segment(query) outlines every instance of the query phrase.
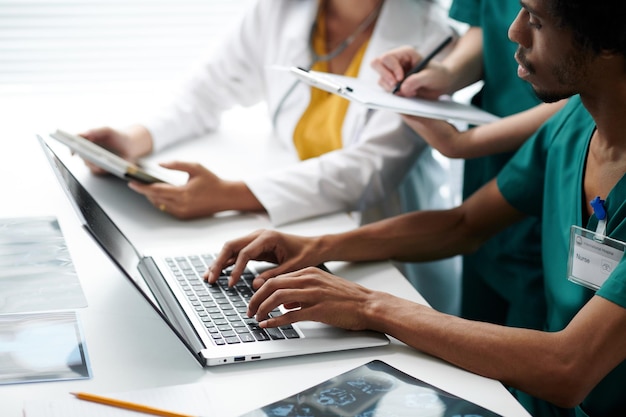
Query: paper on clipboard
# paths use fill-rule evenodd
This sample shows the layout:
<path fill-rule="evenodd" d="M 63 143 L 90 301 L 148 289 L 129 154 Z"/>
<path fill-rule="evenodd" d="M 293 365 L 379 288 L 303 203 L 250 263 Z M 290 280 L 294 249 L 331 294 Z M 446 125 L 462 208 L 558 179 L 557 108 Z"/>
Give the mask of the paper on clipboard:
<path fill-rule="evenodd" d="M 351 101 L 359 103 L 369 108 L 396 112 L 403 114 L 412 115 L 436 119 L 467 122 L 475 125 L 486 124 L 498 120 L 499 117 L 471 105 L 448 100 L 431 100 L 416 98 L 410 98 L 398 96 L 385 91 L 378 86 L 356 78 L 334 74 L 302 69 L 297 67 L 291 67 L 290 72 L 304 82 L 312 86 L 341 96 Z"/>

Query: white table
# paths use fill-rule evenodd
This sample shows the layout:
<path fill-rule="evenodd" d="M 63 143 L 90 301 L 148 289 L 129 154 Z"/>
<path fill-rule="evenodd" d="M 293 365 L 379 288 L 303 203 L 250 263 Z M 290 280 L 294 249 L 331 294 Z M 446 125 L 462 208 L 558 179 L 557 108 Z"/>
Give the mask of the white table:
<path fill-rule="evenodd" d="M 69 391 L 114 392 L 196 382 L 207 383 L 211 388 L 215 416 L 231 417 L 277 400 L 374 359 L 380 359 L 420 379 L 506 416 L 529 416 L 499 382 L 472 374 L 417 351 L 395 340 L 385 347 L 229 365 L 202 369 L 166 325 L 84 231 L 31 134 L 20 132 L 0 142 L 0 181 L 3 194 L 0 216 L 55 215 L 59 220 L 89 305 L 77 311 L 84 329 L 93 378 L 85 380 L 0 386 L 0 416 L 19 417 L 26 399 L 56 399 L 64 397 Z M 129 237 L 142 249 L 153 248 L 155 244 L 189 246 L 205 245 L 208 251 L 219 249 L 224 241 L 262 227 L 270 227 L 266 216 L 253 214 L 218 216 L 214 218 L 185 222 L 177 221 L 158 211 L 116 179 L 91 177 L 80 161 L 73 169 Z M 277 163 L 296 163 L 293 159 L 267 146 L 268 131 L 244 126 L 240 123 L 227 123 L 220 132 L 202 140 L 192 141 L 164 153 L 163 160 L 186 155 L 206 155 L 202 162 L 224 176 L 237 177 L 247 159 L 257 160 L 256 165 L 246 169 L 262 169 Z M 419 302 L 425 301 L 388 262 L 365 264 L 334 264 L 330 266 L 337 274 L 374 288 L 380 288 Z M 343 230 L 355 227 L 347 215 L 340 214 L 285 226 L 282 230 L 304 234 Z M 236 150 L 237 163 L 227 162 L 225 157 L 212 158 L 208 156 L 228 149 Z M 234 392 L 246 392 L 246 401 L 229 401 Z"/>

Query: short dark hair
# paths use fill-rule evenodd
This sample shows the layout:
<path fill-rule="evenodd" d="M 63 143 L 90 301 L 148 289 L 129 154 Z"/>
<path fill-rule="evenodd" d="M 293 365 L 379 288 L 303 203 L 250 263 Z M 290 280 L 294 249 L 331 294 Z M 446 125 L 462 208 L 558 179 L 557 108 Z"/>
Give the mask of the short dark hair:
<path fill-rule="evenodd" d="M 604 50 L 619 53 L 626 56 L 626 14 L 624 10 L 623 0 L 548 0 L 550 13 L 565 27 L 573 31 L 574 39 L 584 47 L 589 48 L 597 53 Z"/>

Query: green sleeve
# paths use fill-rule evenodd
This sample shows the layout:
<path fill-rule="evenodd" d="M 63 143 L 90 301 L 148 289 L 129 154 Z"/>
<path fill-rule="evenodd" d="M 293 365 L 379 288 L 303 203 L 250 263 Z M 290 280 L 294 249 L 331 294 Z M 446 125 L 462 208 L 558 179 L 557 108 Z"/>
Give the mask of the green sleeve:
<path fill-rule="evenodd" d="M 533 136 L 527 140 L 500 172 L 497 177 L 497 184 L 505 199 L 517 209 L 529 215 L 541 217 L 542 215 L 545 185 L 544 181 L 549 177 L 552 182 L 559 181 L 562 174 L 551 169 L 548 173 L 548 152 L 553 143 L 561 137 L 566 138 L 573 132 L 568 126 L 577 125 L 576 120 L 582 119 L 587 121 L 579 116 L 582 107 L 579 97 L 575 95 L 564 107 L 541 126 Z"/>
<path fill-rule="evenodd" d="M 500 190 L 507 201 L 517 209 L 529 215 L 540 217 L 542 212 L 545 171 L 545 146 L 547 129 L 544 127 L 526 142 L 503 168 L 497 177 L 497 183 Z"/>
<path fill-rule="evenodd" d="M 604 284 L 597 292 L 598 295 L 621 306 L 621 307 L 626 308 L 626 260 L 624 257 Z"/>
<path fill-rule="evenodd" d="M 481 0 L 454 0 L 450 6 L 449 15 L 451 18 L 461 22 L 469 24 L 471 26 L 481 26 Z"/>

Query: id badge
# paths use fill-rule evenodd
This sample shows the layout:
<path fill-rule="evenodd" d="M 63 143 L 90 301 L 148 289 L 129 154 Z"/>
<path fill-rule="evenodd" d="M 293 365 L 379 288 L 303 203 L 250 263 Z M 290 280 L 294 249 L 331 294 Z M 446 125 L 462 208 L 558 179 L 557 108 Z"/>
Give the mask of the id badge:
<path fill-rule="evenodd" d="M 601 287 L 623 257 L 626 246 L 625 243 L 583 228 L 573 225 L 570 234 L 570 244 L 568 264 L 568 280 L 584 286 L 593 290 L 597 290 Z"/>

